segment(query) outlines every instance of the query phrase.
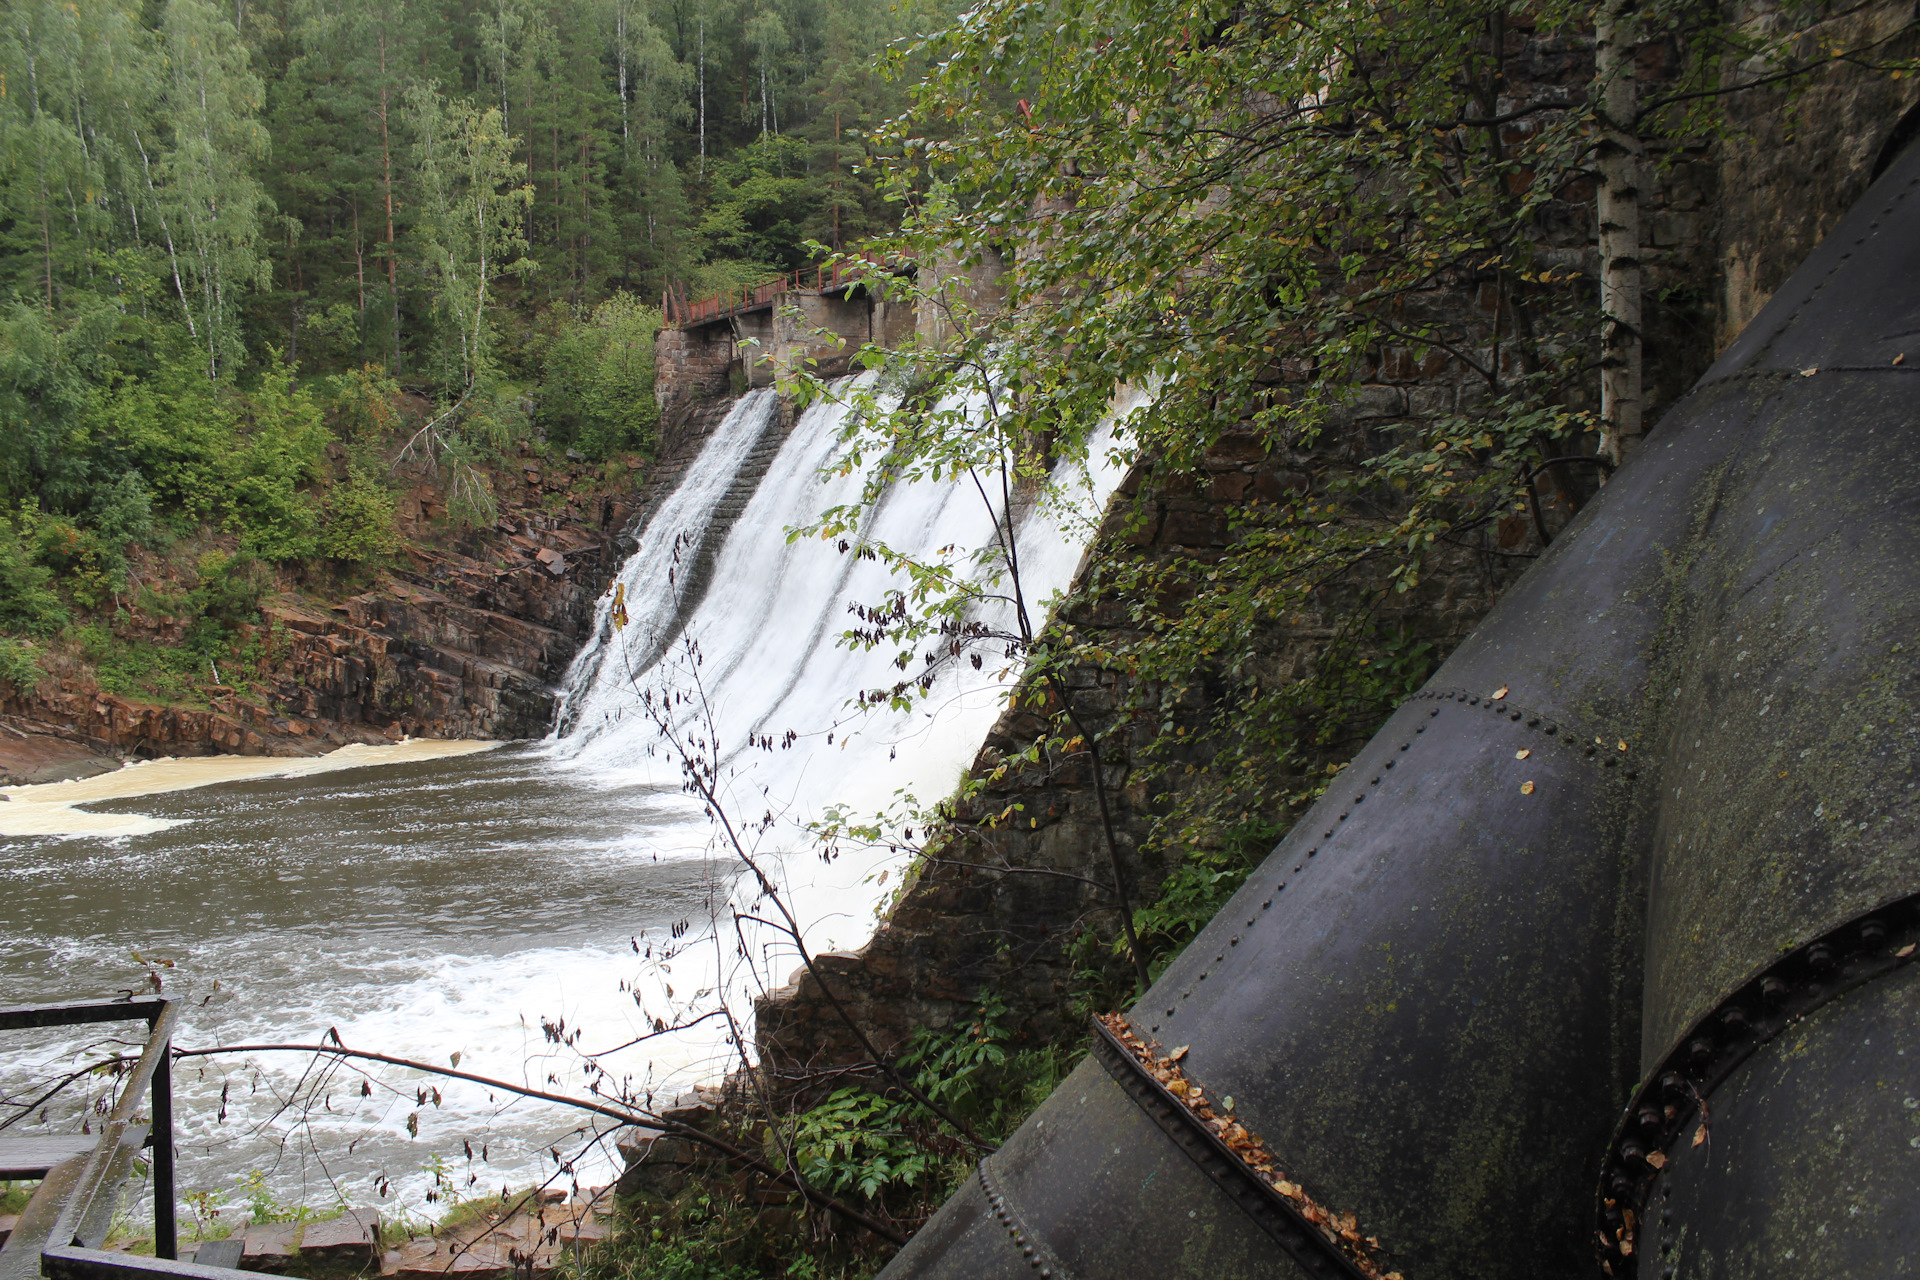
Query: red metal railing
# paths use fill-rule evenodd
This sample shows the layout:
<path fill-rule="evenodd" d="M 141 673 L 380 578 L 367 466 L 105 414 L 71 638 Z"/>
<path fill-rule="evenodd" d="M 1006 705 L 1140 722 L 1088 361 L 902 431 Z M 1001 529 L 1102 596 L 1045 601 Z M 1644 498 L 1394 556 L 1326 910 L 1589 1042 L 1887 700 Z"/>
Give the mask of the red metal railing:
<path fill-rule="evenodd" d="M 706 323 L 774 305 L 779 298 L 786 294 L 816 295 L 851 286 L 871 274 L 886 274 L 889 270 L 878 256 L 863 255 L 860 259 L 827 264 L 808 270 L 784 274 L 756 284 L 730 290 L 695 301 L 688 300 L 683 286 L 671 285 L 663 292 L 662 308 L 666 325 L 681 327 Z"/>

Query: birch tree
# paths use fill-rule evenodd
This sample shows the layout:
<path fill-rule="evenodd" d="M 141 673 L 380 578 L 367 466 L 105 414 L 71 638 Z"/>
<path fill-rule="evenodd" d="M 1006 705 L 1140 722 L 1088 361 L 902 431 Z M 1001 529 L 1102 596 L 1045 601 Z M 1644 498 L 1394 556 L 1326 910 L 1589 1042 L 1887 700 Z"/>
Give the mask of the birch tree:
<path fill-rule="evenodd" d="M 522 213 L 532 198 L 497 108 L 445 97 L 434 86 L 413 86 L 406 96 L 417 204 L 414 265 L 436 324 L 429 362 L 443 393 L 456 407 L 465 404 L 493 371 L 491 311 L 498 304 L 493 291 L 501 277 L 523 274 L 528 268 Z"/>
<path fill-rule="evenodd" d="M 160 109 L 171 143 L 157 167 L 161 179 L 153 194 L 157 212 L 177 236 L 182 305 L 205 350 L 207 376 L 216 379 L 233 368 L 245 353 L 239 326 L 241 302 L 247 290 L 270 282 L 270 265 L 260 249 L 261 228 L 272 207 L 252 167 L 268 150 L 266 132 L 259 119 L 263 91 L 230 18 L 204 0 L 169 0 L 159 31 L 167 77 Z"/>

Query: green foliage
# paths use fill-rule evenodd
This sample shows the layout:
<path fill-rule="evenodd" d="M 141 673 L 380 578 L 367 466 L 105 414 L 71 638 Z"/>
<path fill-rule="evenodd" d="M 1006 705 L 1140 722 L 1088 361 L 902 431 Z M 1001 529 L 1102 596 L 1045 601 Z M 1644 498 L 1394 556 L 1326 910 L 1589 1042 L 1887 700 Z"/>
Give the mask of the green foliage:
<path fill-rule="evenodd" d="M 487 523 L 495 511 L 484 469 L 532 429 L 528 406 L 537 405 L 550 438 L 598 457 L 650 447 L 654 422 L 649 345 L 659 317 L 641 302 L 670 284 L 697 296 L 808 260 L 807 240 L 891 223 L 857 132 L 905 105 L 906 88 L 876 71 L 885 44 L 937 24 L 937 4 L 893 8 L 879 0 L 776 0 L 753 6 L 663 9 L 633 0 L 515 0 L 452 11 L 410 0 L 282 6 L 20 0 L 0 33 L 0 367 L 0 507 L 36 511 L 0 555 L 0 627 L 57 630 L 62 612 L 106 610 L 126 591 L 132 549 L 222 528 L 254 556 L 287 565 L 321 555 L 365 565 L 393 552 L 372 447 L 409 441 L 442 479 L 456 524 Z M 320 467 L 319 402 L 362 466 L 333 495 Z M 752 86 L 746 110 L 730 86 Z"/>
<path fill-rule="evenodd" d="M 582 1280 L 766 1280 L 770 1277 L 848 1277 L 871 1275 L 871 1266 L 816 1270 L 790 1229 L 767 1225 L 762 1210 L 721 1188 L 702 1185 L 651 1211 L 629 1208 L 634 1218 L 612 1241 L 591 1253 L 581 1266 Z"/>
<path fill-rule="evenodd" d="M 105 463 L 115 459 L 139 473 L 164 510 L 189 523 L 210 517 L 224 507 L 230 495 L 227 470 L 234 453 L 239 423 L 225 386 L 207 379 L 198 367 L 197 355 L 172 342 L 169 351 L 142 376 L 115 373 L 86 417 L 85 430 Z"/>
<path fill-rule="evenodd" d="M 893 1202 L 917 1194 L 943 1197 L 972 1167 L 968 1148 L 916 1103 L 894 1094 L 851 1085 L 835 1091 L 822 1104 L 796 1117 L 782 1141 L 809 1180 L 838 1193 Z M 1016 1050 L 1004 1021 L 1007 1011 L 1004 999 L 989 989 L 978 996 L 971 1014 L 945 1029 L 921 1028 L 900 1056 L 899 1064 L 918 1088 L 990 1141 L 1011 1132 L 1066 1074 L 1082 1047 L 1066 1052 L 1051 1046 Z"/>
<path fill-rule="evenodd" d="M 243 549 L 268 561 L 284 561 L 311 557 L 319 551 L 320 510 L 312 494 L 302 487 L 318 478 L 328 439 L 320 408 L 309 389 L 296 383 L 292 370 L 279 366 L 263 373 L 255 390 L 245 398 L 250 423 L 226 478 L 231 514 L 228 521 L 240 532 Z"/>
<path fill-rule="evenodd" d="M 356 464 L 351 466 L 347 482 L 335 486 L 328 496 L 324 526 L 318 543 L 321 553 L 335 559 L 358 563 L 377 562 L 397 553 L 402 545 L 396 526 L 397 497 L 381 477 Z"/>
<path fill-rule="evenodd" d="M 649 449 L 658 412 L 654 396 L 654 339 L 661 322 L 660 312 L 621 292 L 599 305 L 584 323 L 565 319 L 548 347 L 535 420 L 555 444 L 575 448 L 597 461 L 618 452 Z"/>
<path fill-rule="evenodd" d="M 1227 902 L 1288 829 L 1280 822 L 1250 822 L 1228 832 L 1216 846 L 1191 846 L 1163 883 L 1157 900 L 1135 912 L 1135 926 L 1143 944 L 1151 951 L 1150 969 L 1156 978 Z"/>
<path fill-rule="evenodd" d="M 792 1148 L 796 1164 L 809 1182 L 838 1194 L 852 1193 L 871 1198 L 896 1188 L 912 1188 L 925 1184 L 941 1165 L 940 1154 L 920 1142 L 904 1124 L 908 1107 L 862 1089 L 838 1089 L 826 1102 L 802 1115 L 793 1129 Z"/>
<path fill-rule="evenodd" d="M 817 225 L 819 205 L 825 193 L 808 171 L 808 148 L 801 139 L 767 134 L 714 168 L 709 205 L 695 232 L 707 255 L 715 259 L 769 264 L 779 271 L 798 269 L 812 257 L 806 246 L 808 226 Z"/>
<path fill-rule="evenodd" d="M 400 428 L 402 420 L 398 406 L 401 390 L 397 380 L 374 365 L 363 365 L 332 376 L 328 381 L 331 408 L 341 434 L 351 441 L 378 441 L 392 435 Z"/>
<path fill-rule="evenodd" d="M 259 621 L 259 601 L 271 582 L 271 574 L 262 563 L 243 552 L 230 557 L 218 552 L 210 552 L 201 557 L 197 570 L 198 582 L 190 594 L 189 603 L 193 615 L 230 627 Z"/>
<path fill-rule="evenodd" d="M 54 572 L 36 559 L 35 550 L 24 537 L 37 523 L 30 508 L 24 508 L 14 521 L 0 515 L 0 627 L 28 635 L 47 636 L 66 624 L 68 614 L 57 594 L 49 586 Z"/>
<path fill-rule="evenodd" d="M 92 622 L 73 627 L 69 635 L 83 659 L 92 669 L 100 690 L 112 695 L 169 702 L 201 702 L 201 688 L 213 682 L 208 653 L 200 645 L 156 646 L 118 635 L 107 623 Z"/>
<path fill-rule="evenodd" d="M 286 1205 L 276 1200 L 263 1171 L 255 1169 L 241 1176 L 238 1189 L 247 1204 L 251 1223 L 304 1222 L 315 1218 L 314 1211 L 303 1205 Z"/>
<path fill-rule="evenodd" d="M 0 681 L 10 685 L 16 694 L 27 694 L 37 687 L 46 674 L 41 661 L 41 650 L 31 642 L 8 638 L 0 638 Z"/>

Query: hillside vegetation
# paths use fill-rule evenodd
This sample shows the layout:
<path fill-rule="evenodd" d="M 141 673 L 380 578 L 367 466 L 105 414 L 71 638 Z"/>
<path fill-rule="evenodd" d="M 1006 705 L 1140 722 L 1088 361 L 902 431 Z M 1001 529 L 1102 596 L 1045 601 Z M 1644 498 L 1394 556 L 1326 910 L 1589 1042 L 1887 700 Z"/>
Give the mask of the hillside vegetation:
<path fill-rule="evenodd" d="M 230 626 L 259 591 L 358 582 L 402 548 L 394 513 L 401 489 L 431 477 L 454 528 L 493 519 L 495 466 L 527 447 L 589 463 L 650 451 L 654 424 L 652 341 L 669 281 L 695 295 L 806 262 L 809 239 L 835 245 L 885 226 L 889 208 L 864 170 L 863 129 L 898 105 L 882 69 L 887 43 L 936 19 L 874 0 L 549 0 L 209 3 L 204 0 L 21 0 L 0 7 L 0 626 L 0 679 L 28 684 L 49 654 L 140 641 L 141 602 L 187 620 L 199 659 L 219 659 Z"/>

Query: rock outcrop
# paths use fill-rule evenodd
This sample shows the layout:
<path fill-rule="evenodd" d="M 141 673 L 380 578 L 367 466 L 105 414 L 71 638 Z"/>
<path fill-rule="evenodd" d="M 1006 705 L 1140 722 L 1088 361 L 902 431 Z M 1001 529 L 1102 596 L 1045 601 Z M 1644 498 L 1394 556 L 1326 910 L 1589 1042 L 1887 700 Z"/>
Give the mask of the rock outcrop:
<path fill-rule="evenodd" d="M 531 455 L 518 470 L 495 477 L 501 513 L 493 525 L 449 538 L 434 535 L 444 511 L 433 485 L 422 483 L 402 500 L 399 516 L 407 550 L 366 590 L 331 600 L 318 591 L 283 591 L 262 597 L 257 621 L 238 627 L 238 644 L 261 655 L 243 671 L 221 672 L 233 683 L 204 686 L 195 704 L 167 703 L 103 691 L 95 674 L 78 662 L 61 663 L 33 689 L 0 689 L 0 782 L 42 782 L 100 772 L 127 758 L 216 754 L 315 755 L 348 743 L 427 738 L 523 738 L 544 736 L 552 722 L 561 676 L 592 624 L 595 603 L 625 554 L 622 537 L 658 487 L 659 472 L 635 464 L 613 485 L 570 462 L 557 468 Z M 186 623 L 159 618 L 141 639 L 156 646 L 183 643 Z M 675 457 L 676 439 L 662 454 Z"/>

